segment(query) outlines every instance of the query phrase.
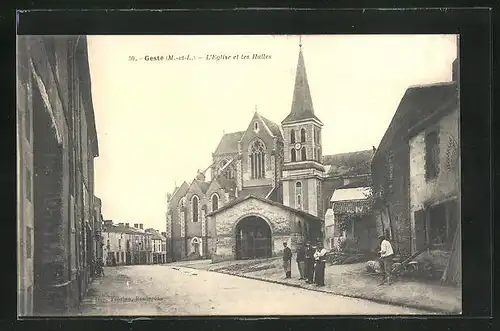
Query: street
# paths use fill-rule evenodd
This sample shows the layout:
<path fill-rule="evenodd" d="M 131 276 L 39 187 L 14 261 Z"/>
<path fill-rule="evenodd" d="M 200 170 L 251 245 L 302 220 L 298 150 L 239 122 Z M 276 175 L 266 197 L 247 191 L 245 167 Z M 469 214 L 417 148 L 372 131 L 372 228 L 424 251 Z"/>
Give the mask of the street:
<path fill-rule="evenodd" d="M 96 278 L 91 284 L 77 315 L 106 315 L 139 316 L 166 315 L 176 316 L 197 315 L 330 315 L 363 314 L 369 315 L 422 314 L 428 313 L 412 309 L 376 303 L 370 301 L 339 296 L 223 274 L 168 265 L 141 265 L 139 266 L 122 266 L 105 268 L 105 277 Z"/>

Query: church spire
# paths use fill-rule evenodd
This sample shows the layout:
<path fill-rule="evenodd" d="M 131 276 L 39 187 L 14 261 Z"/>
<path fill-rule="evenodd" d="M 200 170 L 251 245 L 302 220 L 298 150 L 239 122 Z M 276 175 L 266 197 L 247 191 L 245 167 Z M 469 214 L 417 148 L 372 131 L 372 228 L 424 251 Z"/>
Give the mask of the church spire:
<path fill-rule="evenodd" d="M 299 39 L 299 52 L 293 96 L 292 104 L 290 113 L 282 122 L 282 124 L 303 120 L 312 119 L 321 122 L 314 114 L 314 110 L 307 77 L 303 53 L 301 36 Z"/>

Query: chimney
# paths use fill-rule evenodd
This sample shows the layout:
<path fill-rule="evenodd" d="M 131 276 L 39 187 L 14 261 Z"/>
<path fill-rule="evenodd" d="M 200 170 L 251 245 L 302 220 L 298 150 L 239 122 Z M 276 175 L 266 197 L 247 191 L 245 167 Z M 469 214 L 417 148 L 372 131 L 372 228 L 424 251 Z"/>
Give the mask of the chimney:
<path fill-rule="evenodd" d="M 103 222 L 105 227 L 109 227 L 113 225 L 113 221 L 111 220 L 104 220 Z"/>
<path fill-rule="evenodd" d="M 125 223 L 125 227 L 128 228 L 129 228 L 129 223 Z"/>
<path fill-rule="evenodd" d="M 138 228 L 138 224 L 136 224 L 138 223 L 134 224 L 134 228 Z"/>
<path fill-rule="evenodd" d="M 457 82 L 458 82 L 459 78 L 459 65 L 458 58 L 457 58 L 453 61 L 452 66 L 452 81 Z"/>
<path fill-rule="evenodd" d="M 143 227 L 143 224 L 141 224 L 143 223 L 139 224 L 139 227 L 142 231 Z"/>
<path fill-rule="evenodd" d="M 124 225 L 124 223 L 118 223 L 118 226 L 123 227 Z"/>

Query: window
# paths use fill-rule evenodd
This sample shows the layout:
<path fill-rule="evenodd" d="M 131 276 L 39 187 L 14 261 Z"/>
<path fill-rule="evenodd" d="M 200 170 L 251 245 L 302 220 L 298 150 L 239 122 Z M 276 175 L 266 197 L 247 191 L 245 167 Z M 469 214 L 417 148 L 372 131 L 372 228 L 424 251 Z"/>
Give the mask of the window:
<path fill-rule="evenodd" d="M 31 227 L 26 227 L 26 258 L 32 258 L 32 231 Z"/>
<path fill-rule="evenodd" d="M 118 239 L 118 249 L 121 250 L 121 239 Z"/>
<path fill-rule="evenodd" d="M 425 136 L 425 171 L 426 179 L 429 180 L 437 177 L 439 170 L 439 137 L 437 131 L 432 131 Z"/>
<path fill-rule="evenodd" d="M 296 201 L 297 209 L 301 209 L 302 207 L 302 184 L 301 182 L 297 182 L 295 188 L 296 188 L 295 192 L 296 196 Z"/>
<path fill-rule="evenodd" d="M 456 200 L 453 200 L 433 206 L 428 209 L 419 210 L 414 213 L 415 223 L 415 236 L 416 250 L 419 251 L 425 248 L 428 244 L 446 247 L 444 248 L 450 249 L 455 235 L 459 220 L 459 207 Z"/>
<path fill-rule="evenodd" d="M 301 141 L 302 143 L 306 141 L 306 131 L 303 127 L 301 130 Z"/>
<path fill-rule="evenodd" d="M 110 247 L 110 241 L 108 238 L 107 243 L 107 248 L 109 251 Z"/>
<path fill-rule="evenodd" d="M 313 148 L 313 160 L 316 160 L 316 149 Z"/>
<path fill-rule="evenodd" d="M 198 222 L 198 203 L 199 201 L 197 196 L 194 196 L 192 200 L 192 221 L 194 222 Z"/>
<path fill-rule="evenodd" d="M 218 194 L 213 194 L 212 197 L 212 211 L 216 211 L 218 208 L 219 199 L 217 195 Z"/>
<path fill-rule="evenodd" d="M 291 154 L 291 161 L 294 162 L 296 161 L 296 150 L 293 148 L 292 147 Z"/>
<path fill-rule="evenodd" d="M 306 151 L 305 147 L 302 147 L 301 152 L 301 160 L 304 161 L 306 160 Z"/>
<path fill-rule="evenodd" d="M 258 131 L 259 127 L 257 122 L 255 122 L 254 125 L 254 131 Z"/>
<path fill-rule="evenodd" d="M 295 131 L 293 128 L 290 132 L 290 142 L 293 144 L 295 144 L 296 141 L 295 136 Z"/>
<path fill-rule="evenodd" d="M 259 139 L 252 144 L 251 149 L 250 159 L 251 165 L 251 179 L 265 178 L 265 148 L 263 143 Z"/>
<path fill-rule="evenodd" d="M 31 203 L 32 199 L 32 175 L 30 169 L 26 168 L 26 177 L 25 182 L 26 188 L 26 197 Z"/>

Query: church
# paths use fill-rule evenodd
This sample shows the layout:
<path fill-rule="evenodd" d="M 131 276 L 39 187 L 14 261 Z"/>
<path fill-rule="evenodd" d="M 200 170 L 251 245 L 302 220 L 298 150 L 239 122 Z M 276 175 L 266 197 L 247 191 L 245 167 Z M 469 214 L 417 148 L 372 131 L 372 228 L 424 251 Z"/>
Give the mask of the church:
<path fill-rule="evenodd" d="M 325 213 L 331 206 L 331 197 L 335 190 L 347 187 L 360 187 L 368 185 L 371 179 L 370 168 L 373 149 L 333 155 L 322 155 L 323 140 L 321 135 L 324 124 L 315 114 L 306 71 L 302 48 L 300 45 L 291 109 L 279 126 L 256 111 L 246 129 L 242 131 L 224 134 L 212 155 L 212 164 L 204 171 L 199 171 L 196 177 L 189 182 L 184 182 L 167 195 L 167 251 L 171 261 L 187 258 L 203 258 L 246 259 L 271 257 L 282 252 L 284 241 L 294 250 L 297 243 L 307 241 L 316 242 L 325 240 Z M 211 170 L 211 181 L 206 180 L 205 172 Z"/>

